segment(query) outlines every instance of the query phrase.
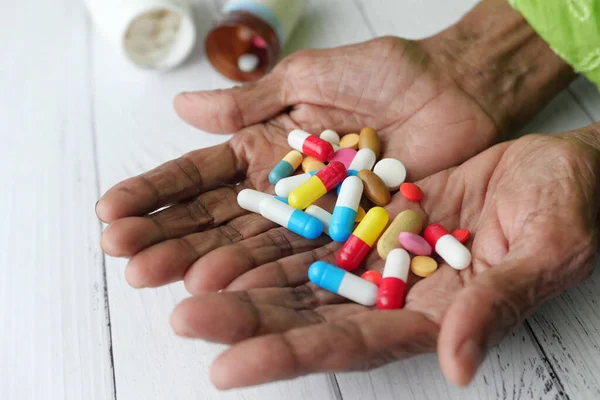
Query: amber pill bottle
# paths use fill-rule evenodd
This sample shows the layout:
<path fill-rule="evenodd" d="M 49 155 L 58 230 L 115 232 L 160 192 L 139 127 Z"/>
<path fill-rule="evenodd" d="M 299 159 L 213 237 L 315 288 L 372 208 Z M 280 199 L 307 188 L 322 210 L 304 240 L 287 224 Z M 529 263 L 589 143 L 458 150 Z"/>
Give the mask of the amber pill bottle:
<path fill-rule="evenodd" d="M 207 57 L 216 70 L 231 80 L 244 82 L 260 78 L 273 68 L 286 41 L 298 22 L 306 7 L 307 0 L 231 0 L 224 6 L 220 17 L 206 37 L 205 45 Z"/>

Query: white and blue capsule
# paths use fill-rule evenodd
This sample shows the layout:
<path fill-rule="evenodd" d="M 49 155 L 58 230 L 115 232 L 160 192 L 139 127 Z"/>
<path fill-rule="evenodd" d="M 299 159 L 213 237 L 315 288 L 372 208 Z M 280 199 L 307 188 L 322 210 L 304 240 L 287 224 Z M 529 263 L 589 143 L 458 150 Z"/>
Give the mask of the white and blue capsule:
<path fill-rule="evenodd" d="M 292 207 L 285 203 L 271 196 L 270 198 L 265 199 L 260 202 L 259 207 L 260 214 L 265 218 L 286 228 L 295 233 L 308 239 L 317 239 L 323 232 L 323 223 L 318 219 Z"/>
<path fill-rule="evenodd" d="M 363 184 L 360 178 L 356 176 L 350 176 L 345 179 L 341 185 L 340 191 L 334 208 L 333 213 L 329 227 L 329 235 L 334 241 L 341 242 L 345 242 L 351 235 L 353 230 L 356 217 L 363 191 Z"/>
<path fill-rule="evenodd" d="M 297 168 L 301 165 L 303 158 L 302 154 L 296 150 L 292 150 L 271 170 L 268 177 L 269 181 L 272 185 L 276 185 L 279 181 L 292 175 Z"/>
<path fill-rule="evenodd" d="M 365 306 L 372 306 L 376 304 L 377 299 L 378 287 L 373 283 L 344 270 L 322 261 L 315 261 L 309 268 L 308 272 L 309 280 L 316 285 L 322 288 Z"/>

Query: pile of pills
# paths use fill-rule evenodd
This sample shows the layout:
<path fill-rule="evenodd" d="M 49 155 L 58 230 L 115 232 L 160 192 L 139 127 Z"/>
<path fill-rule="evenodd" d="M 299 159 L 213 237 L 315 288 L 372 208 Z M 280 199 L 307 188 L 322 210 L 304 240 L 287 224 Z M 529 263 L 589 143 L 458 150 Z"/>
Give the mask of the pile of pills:
<path fill-rule="evenodd" d="M 237 197 L 239 205 L 308 239 L 315 239 L 324 233 L 334 241 L 344 243 L 337 255 L 337 267 L 320 260 L 314 263 L 308 269 L 309 280 L 316 285 L 365 306 L 375 306 L 379 309 L 397 309 L 403 306 L 409 271 L 425 279 L 439 268 L 434 254 L 458 271 L 467 268 L 471 262 L 471 254 L 464 244 L 470 237 L 468 229 L 459 229 L 450 234 L 441 224 L 431 224 L 424 229 L 421 215 L 413 210 L 402 211 L 388 224 L 389 216 L 384 207 L 391 202 L 391 192 L 398 190 L 408 201 L 417 202 L 423 200 L 423 193 L 417 185 L 405 182 L 406 170 L 401 161 L 391 158 L 378 159 L 381 153 L 381 144 L 376 130 L 366 127 L 359 134 L 351 133 L 340 138 L 334 130 L 324 130 L 319 137 L 296 128 L 288 134 L 288 143 L 292 149 L 270 172 L 268 179 L 275 188 L 276 196 L 249 189 L 242 190 Z M 382 275 L 372 270 L 358 276 L 351 272 L 358 268 L 376 243 L 377 254 L 386 261 Z M 313 203 L 332 190 L 337 193 L 337 200 L 331 213 Z M 365 212 L 363 195 L 375 206 Z M 293 175 L 301 166 L 303 174 Z"/>

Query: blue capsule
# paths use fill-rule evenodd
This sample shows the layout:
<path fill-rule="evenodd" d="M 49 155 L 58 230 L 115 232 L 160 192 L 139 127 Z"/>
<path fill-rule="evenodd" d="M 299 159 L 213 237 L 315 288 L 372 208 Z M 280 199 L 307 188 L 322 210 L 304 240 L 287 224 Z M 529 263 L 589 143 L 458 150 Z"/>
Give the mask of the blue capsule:
<path fill-rule="evenodd" d="M 301 163 L 302 161 L 302 154 L 296 150 L 292 150 L 271 170 L 268 177 L 269 181 L 272 185 L 276 185 L 281 179 L 291 176 Z"/>

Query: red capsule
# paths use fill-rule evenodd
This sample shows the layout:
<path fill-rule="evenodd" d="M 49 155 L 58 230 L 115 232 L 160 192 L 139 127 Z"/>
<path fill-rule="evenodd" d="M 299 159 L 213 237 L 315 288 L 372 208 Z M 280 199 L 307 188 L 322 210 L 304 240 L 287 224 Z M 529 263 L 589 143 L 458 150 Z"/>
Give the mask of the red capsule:
<path fill-rule="evenodd" d="M 372 246 L 370 246 L 355 235 L 351 235 L 349 239 L 344 244 L 340 250 L 337 257 L 338 266 L 344 270 L 351 271 L 357 268 L 370 250 Z"/>
<path fill-rule="evenodd" d="M 338 161 L 330 162 L 325 168 L 323 168 L 316 173 L 316 175 L 321 181 L 325 187 L 328 192 L 335 187 L 343 181 L 346 177 L 347 173 L 344 164 Z"/>
<path fill-rule="evenodd" d="M 387 256 L 381 282 L 379 288 L 377 299 L 377 308 L 382 310 L 399 309 L 403 307 L 407 287 L 406 283 L 410 267 L 410 257 L 407 251 L 403 249 L 393 249 Z"/>

